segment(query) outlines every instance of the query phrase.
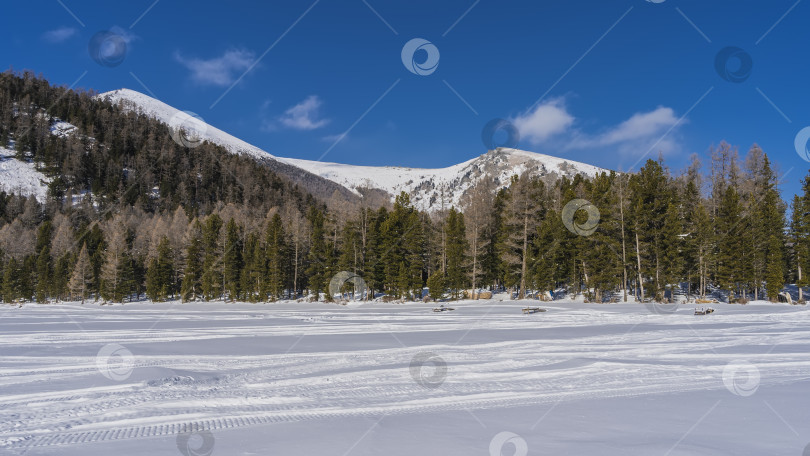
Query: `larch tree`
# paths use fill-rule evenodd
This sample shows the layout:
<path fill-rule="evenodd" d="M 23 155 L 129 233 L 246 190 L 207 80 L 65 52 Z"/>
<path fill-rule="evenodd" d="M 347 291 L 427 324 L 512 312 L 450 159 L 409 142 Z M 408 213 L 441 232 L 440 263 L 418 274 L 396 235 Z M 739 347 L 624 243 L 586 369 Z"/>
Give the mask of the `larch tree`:
<path fill-rule="evenodd" d="M 480 285 L 479 279 L 484 275 L 482 265 L 482 257 L 492 239 L 485 233 L 492 220 L 494 189 L 493 181 L 486 175 L 475 184 L 463 197 L 462 201 L 467 229 L 467 241 L 470 248 L 470 266 L 469 277 L 474 295 L 470 297 L 477 300 L 477 289 Z"/>
<path fill-rule="evenodd" d="M 131 294 L 132 270 L 128 254 L 127 235 L 125 228 L 120 222 L 113 222 L 107 231 L 107 246 L 100 276 L 101 283 L 100 292 L 102 298 L 107 301 L 121 302 Z"/>
<path fill-rule="evenodd" d="M 74 262 L 73 271 L 68 286 L 71 299 L 81 299 L 82 303 L 88 298 L 89 291 L 93 280 L 93 274 L 92 267 L 86 243 L 83 243 L 75 263 Z"/>
<path fill-rule="evenodd" d="M 538 223 L 538 214 L 540 206 L 540 197 L 542 190 L 542 183 L 538 180 L 532 178 L 527 171 L 519 176 L 513 176 L 506 201 L 504 227 L 505 234 L 501 240 L 500 255 L 505 264 L 507 285 L 513 286 L 518 289 L 518 298 L 523 299 L 526 295 L 529 276 L 530 249 L 534 233 Z"/>

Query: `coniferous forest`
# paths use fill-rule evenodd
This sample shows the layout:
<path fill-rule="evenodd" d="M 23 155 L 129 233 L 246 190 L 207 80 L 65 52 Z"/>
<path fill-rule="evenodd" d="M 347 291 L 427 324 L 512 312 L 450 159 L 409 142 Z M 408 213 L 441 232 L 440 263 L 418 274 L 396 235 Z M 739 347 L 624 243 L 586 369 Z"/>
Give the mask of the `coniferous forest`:
<path fill-rule="evenodd" d="M 0 192 L 0 289 L 4 302 L 71 300 L 122 302 L 144 299 L 220 300 L 257 302 L 318 297 L 331 300 L 327 288 L 334 274 L 346 270 L 363 278 L 372 296 L 384 294 L 390 299 L 421 299 L 425 286 L 432 298 L 462 298 L 469 289 L 511 289 L 518 298 L 552 289 L 582 294 L 596 302 L 636 299 L 670 300 L 675 288 L 692 296 L 721 295 L 730 301 L 777 298 L 786 282 L 805 286 L 810 237 L 810 176 L 803 179 L 803 193 L 785 203 L 778 192 L 778 171 L 756 144 L 743 154 L 723 141 L 684 170 L 672 171 L 662 159 L 648 160 L 639 171 L 550 181 L 523 174 L 504 184 L 484 180 L 471 189 L 459 206 L 429 213 L 417 211 L 404 192 L 382 207 L 321 201 L 252 159 L 233 154 L 208 142 L 190 150 L 174 141 L 167 125 L 94 98 L 94 93 L 54 87 L 31 73 L 0 73 L 0 145 L 10 145 L 17 157 L 30 162 L 51 179 L 47 200 Z M 564 223 L 566 204 L 581 198 L 598 210 L 598 224 L 592 234 L 573 231 Z M 52 117 L 75 125 L 81 134 L 59 136 L 49 132 Z M 575 211 L 573 225 L 587 224 L 588 210 Z"/>

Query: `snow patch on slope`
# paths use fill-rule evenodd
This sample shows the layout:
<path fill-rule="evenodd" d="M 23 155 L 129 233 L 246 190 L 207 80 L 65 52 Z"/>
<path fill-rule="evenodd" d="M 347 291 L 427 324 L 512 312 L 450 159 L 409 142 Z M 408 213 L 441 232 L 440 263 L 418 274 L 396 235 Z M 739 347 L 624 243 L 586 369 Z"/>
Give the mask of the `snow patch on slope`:
<path fill-rule="evenodd" d="M 77 127 L 67 122 L 62 121 L 56 117 L 51 120 L 55 121 L 50 128 L 50 133 L 55 136 L 66 137 L 76 132 L 77 132 Z"/>
<path fill-rule="evenodd" d="M 50 179 L 36 169 L 34 164 L 29 162 L 19 160 L 15 158 L 13 150 L 0 147 L 0 190 L 10 193 L 14 193 L 29 196 L 33 195 L 38 201 L 42 202 L 46 200 Z"/>

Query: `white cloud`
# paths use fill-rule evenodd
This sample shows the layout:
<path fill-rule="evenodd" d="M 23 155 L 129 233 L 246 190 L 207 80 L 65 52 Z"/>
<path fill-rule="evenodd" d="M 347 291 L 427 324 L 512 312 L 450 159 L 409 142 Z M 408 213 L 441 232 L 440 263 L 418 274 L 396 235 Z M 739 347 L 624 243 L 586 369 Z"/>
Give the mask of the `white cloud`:
<path fill-rule="evenodd" d="M 649 151 L 667 153 L 678 149 L 678 141 L 674 134 L 680 121 L 670 107 L 659 107 L 651 111 L 634 113 L 630 118 L 596 133 L 585 132 L 578 128 L 576 117 L 568 111 L 563 99 L 549 101 L 537 106 L 533 111 L 528 111 L 512 119 L 512 123 L 518 128 L 522 139 L 536 146 L 543 145 L 568 150 L 579 150 L 588 149 L 595 150 L 616 151 L 624 155 L 641 155 Z"/>
<path fill-rule="evenodd" d="M 638 140 L 661 135 L 669 129 L 677 124 L 678 120 L 671 108 L 664 107 L 660 107 L 652 111 L 634 114 L 630 119 L 624 121 L 614 128 L 601 135 L 597 138 L 597 142 L 604 145 L 609 145 Z"/>
<path fill-rule="evenodd" d="M 74 27 L 60 27 L 59 28 L 45 32 L 42 36 L 42 39 L 48 42 L 53 43 L 59 43 L 65 41 L 75 35 L 77 31 Z"/>
<path fill-rule="evenodd" d="M 246 50 L 228 50 L 221 56 L 206 60 L 197 58 L 186 58 L 179 53 L 175 53 L 175 59 L 184 66 L 191 71 L 192 80 L 203 85 L 226 86 L 232 83 L 236 77 L 236 73 L 246 70 L 252 63 L 254 59 L 254 54 Z"/>
<path fill-rule="evenodd" d="M 327 135 L 321 138 L 322 141 L 331 143 L 335 143 L 339 141 L 344 141 L 348 139 L 349 135 L 344 132 L 345 133 L 341 133 L 332 135 Z"/>
<path fill-rule="evenodd" d="M 289 128 L 301 130 L 311 130 L 323 127 L 330 122 L 328 119 L 318 119 L 320 109 L 322 102 L 317 96 L 311 95 L 301 102 L 286 110 L 284 114 L 279 119 L 282 125 Z"/>
<path fill-rule="evenodd" d="M 528 111 L 511 120 L 521 134 L 521 138 L 525 139 L 534 144 L 538 144 L 547 140 L 556 135 L 564 132 L 570 128 L 575 120 L 573 116 L 568 113 L 562 99 L 557 99 L 539 105 L 532 111 Z"/>

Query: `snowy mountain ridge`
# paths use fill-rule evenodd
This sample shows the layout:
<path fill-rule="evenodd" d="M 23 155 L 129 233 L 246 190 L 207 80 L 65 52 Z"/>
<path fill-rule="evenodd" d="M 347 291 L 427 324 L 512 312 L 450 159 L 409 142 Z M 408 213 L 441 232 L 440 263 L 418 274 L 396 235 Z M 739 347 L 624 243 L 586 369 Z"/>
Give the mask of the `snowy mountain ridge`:
<path fill-rule="evenodd" d="M 511 176 L 528 171 L 541 177 L 552 178 L 580 174 L 591 176 L 606 170 L 591 165 L 542 154 L 515 149 L 499 148 L 464 162 L 444 168 L 429 169 L 388 166 L 367 166 L 342 164 L 276 156 L 199 120 L 200 125 L 193 127 L 200 138 L 223 147 L 232 153 L 248 155 L 266 163 L 276 163 L 276 171 L 289 173 L 291 168 L 328 180 L 357 196 L 364 195 L 363 189 L 382 191 L 392 197 L 403 191 L 409 194 L 414 205 L 421 210 L 432 211 L 448 205 L 459 206 L 464 195 L 474 184 L 486 177 L 492 178 L 498 187 L 507 186 Z M 182 111 L 149 96 L 130 89 L 120 89 L 98 95 L 99 99 L 105 99 L 162 121 L 171 126 L 177 125 L 178 119 L 188 115 Z"/>

